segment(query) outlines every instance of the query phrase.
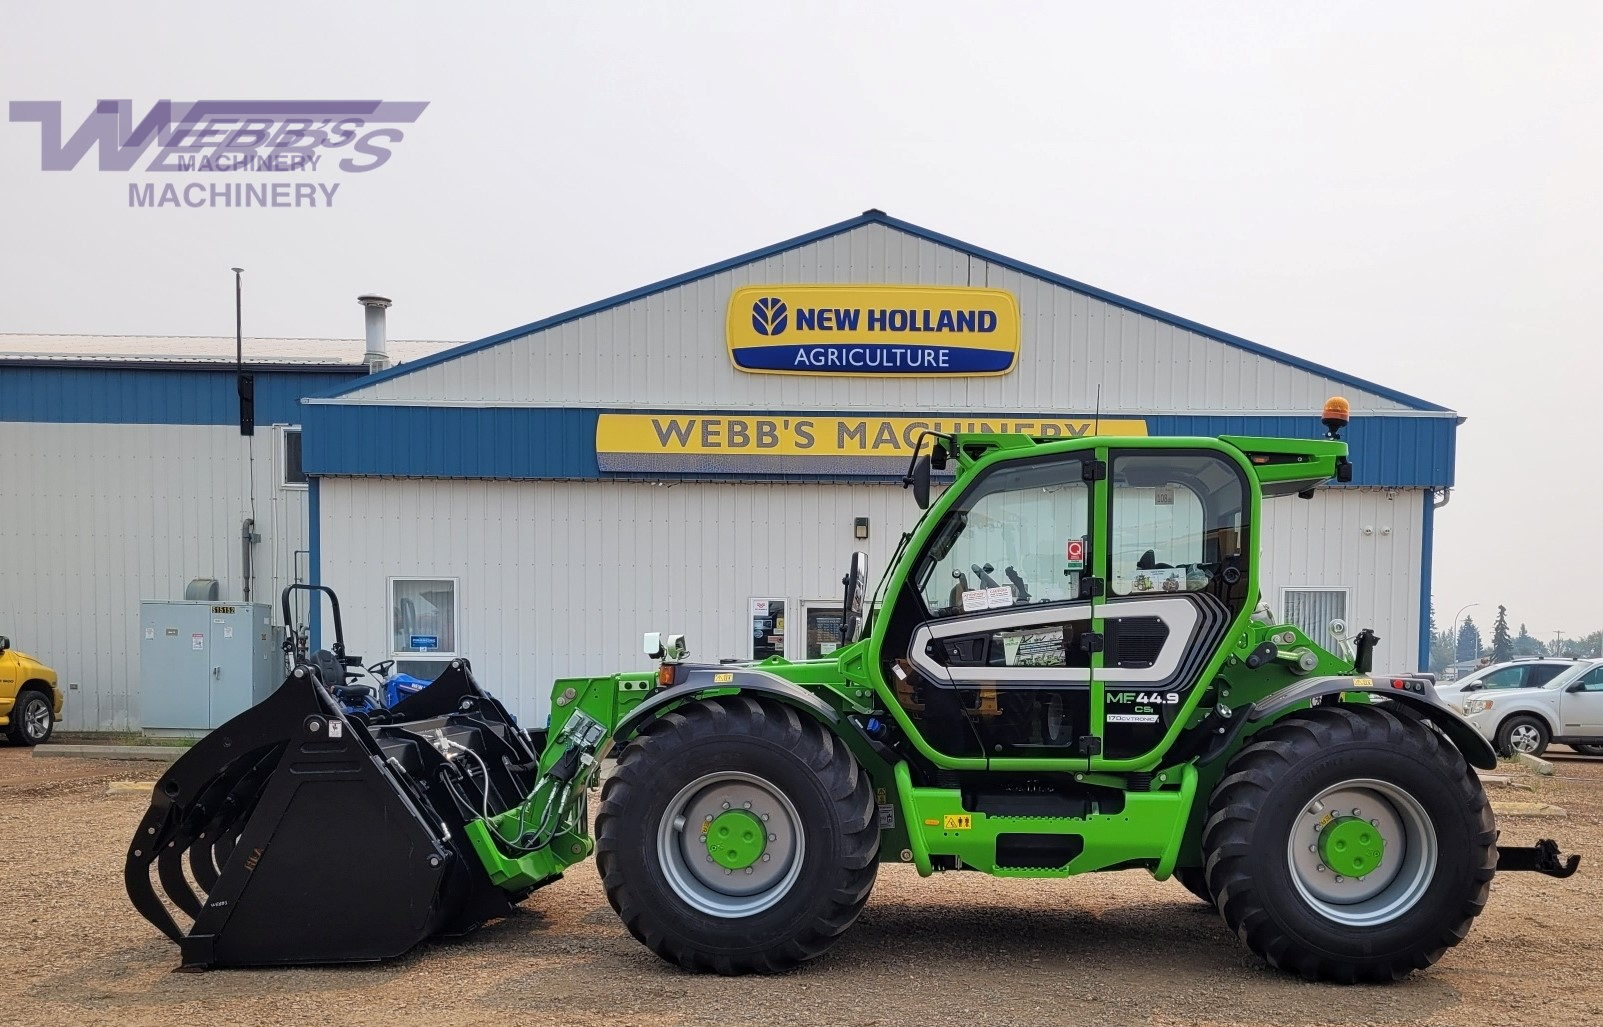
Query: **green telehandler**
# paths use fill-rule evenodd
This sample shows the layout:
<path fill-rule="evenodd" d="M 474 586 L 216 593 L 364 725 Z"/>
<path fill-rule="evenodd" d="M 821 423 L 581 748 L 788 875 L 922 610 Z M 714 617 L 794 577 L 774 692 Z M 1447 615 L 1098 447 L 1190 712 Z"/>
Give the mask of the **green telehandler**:
<path fill-rule="evenodd" d="M 1500 849 L 1492 811 L 1472 767 L 1495 767 L 1493 749 L 1416 674 L 1372 672 L 1376 635 L 1332 623 L 1328 648 L 1260 603 L 1258 550 L 1264 500 L 1294 502 L 1329 480 L 1350 481 L 1344 400 L 1326 405 L 1324 439 L 922 434 L 904 482 L 921 509 L 871 597 L 865 555 L 853 553 L 845 579 L 839 649 L 821 660 L 693 663 L 682 635 L 646 635 L 657 671 L 557 680 L 544 728 L 525 729 L 459 658 L 433 683 L 390 708 L 349 714 L 337 696 L 361 658 L 348 655 L 333 594 L 334 646 L 300 658 L 278 691 L 201 740 L 161 778 L 127 852 L 124 879 L 134 907 L 179 945 L 183 969 L 380 960 L 495 919 L 593 853 L 609 901 L 630 933 L 668 962 L 727 975 L 785 970 L 823 954 L 860 915 L 882 862 L 906 863 L 922 875 L 965 871 L 1030 879 L 1136 869 L 1189 888 L 1269 965 L 1318 981 L 1391 981 L 1432 964 L 1467 934 L 1499 869 L 1574 874 L 1553 841 Z"/>

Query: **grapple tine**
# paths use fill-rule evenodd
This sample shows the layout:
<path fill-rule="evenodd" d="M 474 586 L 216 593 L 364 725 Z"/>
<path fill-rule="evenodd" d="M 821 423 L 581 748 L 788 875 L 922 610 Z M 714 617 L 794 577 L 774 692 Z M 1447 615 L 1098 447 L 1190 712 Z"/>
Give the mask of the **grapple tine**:
<path fill-rule="evenodd" d="M 125 888 L 135 909 L 173 941 L 182 942 L 184 934 L 151 886 L 149 870 L 160 850 L 155 847 L 159 835 L 164 834 L 165 823 L 172 815 L 172 811 L 158 791 L 150 810 L 142 820 L 130 845 L 125 864 Z"/>
<path fill-rule="evenodd" d="M 183 872 L 183 860 L 188 848 L 179 848 L 176 840 L 171 840 L 161 850 L 157 858 L 158 878 L 167 897 L 193 920 L 200 916 L 203 904 L 201 898 L 197 896 Z"/>

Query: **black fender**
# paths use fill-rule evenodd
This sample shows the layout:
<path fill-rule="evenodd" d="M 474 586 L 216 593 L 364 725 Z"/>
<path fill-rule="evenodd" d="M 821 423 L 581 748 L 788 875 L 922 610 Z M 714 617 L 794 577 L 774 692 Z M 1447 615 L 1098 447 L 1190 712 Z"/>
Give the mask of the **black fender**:
<path fill-rule="evenodd" d="M 1368 693 L 1397 705 L 1397 712 L 1430 722 L 1452 741 L 1472 766 L 1489 770 L 1497 768 L 1497 757 L 1492 745 L 1438 697 L 1431 682 L 1419 678 L 1405 677 L 1319 677 L 1307 679 L 1250 707 L 1244 712 L 1249 723 L 1275 717 L 1290 706 L 1342 693 Z"/>
<path fill-rule="evenodd" d="M 667 708 L 717 692 L 736 690 L 740 693 L 769 698 L 797 708 L 828 726 L 835 734 L 845 734 L 842 715 L 810 691 L 765 671 L 721 665 L 686 665 L 680 667 L 676 683 L 643 702 L 621 720 L 614 731 L 614 737 L 620 743 L 628 740 L 639 729 Z"/>

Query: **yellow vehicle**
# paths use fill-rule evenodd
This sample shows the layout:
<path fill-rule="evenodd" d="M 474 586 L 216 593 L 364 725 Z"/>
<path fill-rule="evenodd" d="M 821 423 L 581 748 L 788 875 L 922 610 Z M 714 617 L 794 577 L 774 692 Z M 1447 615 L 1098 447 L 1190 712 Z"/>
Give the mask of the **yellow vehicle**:
<path fill-rule="evenodd" d="M 0 634 L 0 727 L 5 729 L 7 737 L 15 744 L 33 746 L 47 741 L 52 734 L 55 722 L 60 720 L 63 707 L 63 694 L 59 687 L 57 673 L 28 655 L 11 649 L 9 638 Z"/>

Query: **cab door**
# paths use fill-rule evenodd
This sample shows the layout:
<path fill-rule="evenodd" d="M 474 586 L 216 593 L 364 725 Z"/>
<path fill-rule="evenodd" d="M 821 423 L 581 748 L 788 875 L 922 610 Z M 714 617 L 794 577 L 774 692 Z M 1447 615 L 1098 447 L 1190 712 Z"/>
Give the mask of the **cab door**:
<path fill-rule="evenodd" d="M 1102 637 L 1102 661 L 1096 675 L 1093 712 L 1102 740 L 1100 756 L 1109 762 L 1137 759 L 1165 743 L 1230 626 L 1255 593 L 1250 527 L 1251 488 L 1240 465 L 1222 452 L 1204 449 L 1129 448 L 1112 450 L 1107 467 L 1106 601 L 1098 607 L 1097 630 Z"/>
<path fill-rule="evenodd" d="M 1000 463 L 979 475 L 945 514 L 899 596 L 885 650 L 895 656 L 884 667 L 899 704 L 932 749 L 952 757 L 1076 759 L 1078 769 L 1095 750 L 1091 690 L 1096 660 L 1092 521 L 1098 462 L 1083 451 Z"/>

